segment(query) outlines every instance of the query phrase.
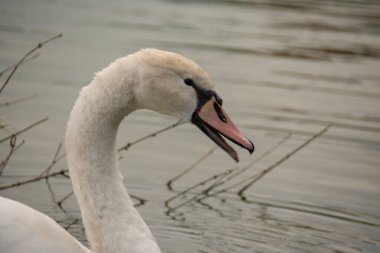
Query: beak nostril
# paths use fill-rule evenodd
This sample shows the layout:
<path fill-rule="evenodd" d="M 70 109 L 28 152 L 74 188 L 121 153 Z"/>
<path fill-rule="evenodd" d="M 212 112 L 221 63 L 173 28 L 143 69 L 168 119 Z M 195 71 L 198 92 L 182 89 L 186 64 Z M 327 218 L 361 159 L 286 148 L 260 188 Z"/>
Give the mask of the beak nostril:
<path fill-rule="evenodd" d="M 222 122 L 227 123 L 226 117 L 225 117 L 218 104 L 214 102 L 214 108 L 219 118 Z"/>
<path fill-rule="evenodd" d="M 222 98 L 217 94 L 215 92 L 215 98 L 217 102 L 220 106 L 222 106 L 223 102 Z"/>

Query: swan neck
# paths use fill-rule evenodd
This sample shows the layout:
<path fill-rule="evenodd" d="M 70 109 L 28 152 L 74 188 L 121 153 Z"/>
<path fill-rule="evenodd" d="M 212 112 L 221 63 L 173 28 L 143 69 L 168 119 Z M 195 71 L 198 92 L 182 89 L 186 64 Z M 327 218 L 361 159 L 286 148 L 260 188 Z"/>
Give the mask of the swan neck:
<path fill-rule="evenodd" d="M 122 82 L 113 76 L 111 81 L 105 77 L 113 74 L 117 76 L 120 71 L 120 66 L 111 66 L 102 73 L 83 89 L 71 112 L 66 134 L 67 159 L 71 178 L 82 216 L 87 235 L 92 249 L 94 253 L 114 253 L 119 252 L 138 253 L 149 252 L 156 253 L 160 252 L 156 242 L 147 226 L 138 212 L 134 207 L 133 203 L 128 194 L 123 182 L 123 178 L 118 168 L 116 146 L 116 138 L 118 127 L 122 119 L 135 109 L 132 96 L 128 97 L 123 93 L 124 100 L 122 106 L 117 100 L 117 94 L 113 94 L 113 88 L 118 86 L 111 82 Z"/>

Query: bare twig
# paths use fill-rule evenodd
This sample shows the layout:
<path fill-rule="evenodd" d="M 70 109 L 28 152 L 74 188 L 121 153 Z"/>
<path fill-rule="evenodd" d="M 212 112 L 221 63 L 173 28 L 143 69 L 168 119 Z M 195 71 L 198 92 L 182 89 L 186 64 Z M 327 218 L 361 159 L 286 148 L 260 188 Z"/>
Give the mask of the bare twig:
<path fill-rule="evenodd" d="M 238 191 L 238 195 L 244 200 L 247 198 L 244 196 L 244 192 L 255 183 L 260 179 L 279 165 L 291 157 L 306 146 L 326 132 L 333 124 L 330 123 L 330 124 L 326 126 L 326 127 L 316 134 L 307 140 L 302 144 L 290 152 L 275 163 L 265 169 L 258 174 L 253 177 L 250 182 L 243 187 Z"/>
<path fill-rule="evenodd" d="M 40 173 L 40 176 L 43 176 L 49 174 L 54 165 L 61 159 L 66 155 L 64 154 L 60 156 L 59 155 L 62 147 L 62 143 L 59 143 L 59 144 L 51 162 L 48 166 L 44 171 Z M 45 180 L 47 186 L 52 198 L 52 200 L 63 212 L 67 212 L 66 211 L 62 206 L 62 202 L 72 194 L 70 193 L 58 202 L 56 199 L 55 193 L 49 181 L 50 177 L 46 177 Z"/>
<path fill-rule="evenodd" d="M 133 145 L 134 145 L 147 139 L 150 138 L 157 136 L 157 135 L 169 130 L 178 126 L 184 123 L 182 120 L 180 120 L 175 123 L 169 126 L 154 132 L 150 134 L 136 140 L 132 142 L 127 143 L 126 145 L 118 149 L 118 152 L 125 150 L 125 151 Z"/>
<path fill-rule="evenodd" d="M 50 173 L 42 176 L 38 176 L 22 181 L 14 183 L 8 185 L 0 186 L 0 190 L 2 190 L 10 188 L 19 186 L 38 181 L 43 180 L 49 177 L 59 176 L 60 175 L 65 177 L 68 178 L 67 172 L 68 174 L 68 169 L 62 169 L 62 170 L 55 172 Z"/>
<path fill-rule="evenodd" d="M 43 45 L 49 42 L 62 36 L 62 34 L 58 34 L 58 35 L 52 37 L 44 41 L 37 44 L 33 49 L 28 52 L 16 63 L 12 69 L 11 73 L 9 75 L 0 89 L 0 95 L 9 82 L 11 78 L 19 66 L 25 61 L 27 57 L 33 53 L 35 51 L 41 48 L 42 48 Z"/>
<path fill-rule="evenodd" d="M 233 173 L 233 171 L 232 170 L 228 170 L 221 174 L 216 179 L 215 177 L 215 182 L 205 189 L 191 198 L 184 202 L 177 205 L 178 206 L 172 207 L 170 207 L 165 201 L 166 206 L 170 210 L 166 213 L 169 214 L 177 209 L 190 203 L 194 201 L 196 201 L 204 205 L 208 206 L 208 208 L 214 209 L 209 205 L 207 204 L 202 202 L 202 200 L 209 196 L 210 191 L 219 185 L 222 180 L 231 173 Z"/>
<path fill-rule="evenodd" d="M 185 202 L 180 204 L 175 207 L 170 207 L 170 202 L 188 193 L 192 190 L 196 188 L 204 185 L 213 180 L 217 180 L 222 177 L 224 177 L 229 174 L 234 172 L 234 171 L 239 169 L 239 167 L 236 167 L 235 169 L 229 170 L 223 172 L 212 176 L 202 181 L 195 184 L 180 192 L 174 196 L 170 198 L 165 201 L 165 205 L 170 211 L 174 211 L 174 210 L 187 204 L 197 199 L 198 195 L 190 199 Z M 203 194 L 203 190 L 202 193 L 200 194 Z"/>
<path fill-rule="evenodd" d="M 14 100 L 8 101 L 4 103 L 0 104 L 0 107 L 10 106 L 10 105 L 22 102 L 29 100 L 30 100 L 37 97 L 37 95 L 31 95 L 33 96 L 29 96 L 20 98 Z"/>
<path fill-rule="evenodd" d="M 166 207 L 168 207 L 170 211 L 172 211 L 193 201 L 200 201 L 207 197 L 216 195 L 227 190 L 227 189 L 223 189 L 216 192 L 209 193 L 210 191 L 219 186 L 231 180 L 254 165 L 254 164 L 258 162 L 267 156 L 287 140 L 290 138 L 291 134 L 291 132 L 276 144 L 270 149 L 264 153 L 259 157 L 246 166 L 242 168 L 238 167 L 232 168 L 234 169 L 227 170 L 222 173 L 215 175 L 187 188 L 187 189 L 168 199 L 165 203 Z M 187 201 L 173 208 L 169 207 L 169 203 L 175 199 L 186 194 L 192 190 L 207 183 L 212 180 L 216 180 L 211 186 L 197 194 Z M 240 180 L 239 182 L 227 188 L 235 187 L 241 185 L 242 183 Z"/>
<path fill-rule="evenodd" d="M 232 174 L 223 181 L 219 182 L 220 183 L 213 188 L 215 188 L 230 181 L 237 176 L 248 169 L 252 167 L 252 166 L 260 161 L 269 155 L 276 149 L 284 143 L 291 137 L 291 133 L 290 133 L 272 147 L 262 154 L 261 156 L 254 160 L 246 166 L 239 170 L 235 173 Z M 240 186 L 248 181 L 251 178 L 246 178 L 244 179 L 239 181 L 225 188 L 216 191 L 209 194 L 200 199 L 201 200 L 202 200 L 207 197 L 211 197 L 221 193 L 227 192 L 227 191 L 236 187 Z"/>
<path fill-rule="evenodd" d="M 56 202 L 59 208 L 65 212 L 65 210 L 62 205 L 63 205 L 64 200 L 65 201 L 74 194 L 73 190 L 72 190 L 67 194 L 60 200 Z"/>
<path fill-rule="evenodd" d="M 135 195 L 129 194 L 131 198 L 135 199 L 136 201 L 137 199 L 137 203 L 133 205 L 136 207 L 144 205 L 146 203 L 146 199 L 144 199 Z"/>
<path fill-rule="evenodd" d="M 59 155 L 62 145 L 63 144 L 59 144 L 52 161 L 44 171 L 38 176 L 22 181 L 21 181 L 14 183 L 8 185 L 0 186 L 0 190 L 6 189 L 23 185 L 39 181 L 45 179 L 47 184 L 48 184 L 49 190 L 51 190 L 48 180 L 51 176 L 52 177 L 60 175 L 69 178 L 68 173 L 68 169 L 63 169 L 59 171 L 51 173 L 49 173 L 53 165 L 55 165 L 57 161 L 63 157 L 62 154 L 60 157 Z M 54 201 L 55 199 L 54 192 L 50 191 L 52 193 Z"/>
<path fill-rule="evenodd" d="M 10 70 L 12 69 L 17 65 L 15 64 L 12 65 L 6 68 L 1 71 L 0 72 L 0 77 L 5 73 Z M 26 59 L 21 63 L 18 65 L 20 65 L 36 58 L 41 54 L 38 53 Z"/>
<path fill-rule="evenodd" d="M 208 157 L 215 151 L 217 147 L 214 147 L 207 152 L 194 163 L 189 167 L 180 173 L 176 176 L 171 179 L 167 182 L 167 186 L 169 190 L 173 190 L 172 185 L 173 182 L 188 173 L 192 170 Z"/>
<path fill-rule="evenodd" d="M 0 167 L 0 176 L 1 176 L 12 155 L 26 142 L 24 140 L 20 143 L 17 145 L 16 144 L 17 136 L 14 135 L 10 140 L 10 142 L 9 144 L 11 149 L 10 150 L 8 154 L 2 162 L 1 160 Z"/>
<path fill-rule="evenodd" d="M 247 179 L 244 179 L 226 188 L 210 193 L 214 189 L 219 186 L 229 181 L 256 163 L 263 158 L 268 155 L 275 149 L 285 142 L 290 136 L 290 134 L 283 139 L 272 148 L 266 152 L 261 156 L 242 169 L 235 168 L 236 173 L 231 173 L 233 172 L 223 174 L 219 177 L 214 178 L 216 181 L 210 186 L 195 195 L 191 198 L 184 202 L 174 207 L 170 207 L 169 202 L 187 193 L 196 187 L 193 186 L 171 198 L 166 201 L 165 204 L 168 209 L 168 214 L 183 206 L 187 205 L 191 202 L 196 201 L 200 202 L 208 197 L 212 197 L 223 192 L 241 185 L 247 182 L 250 182 L 240 189 L 238 193 L 240 197 L 244 200 L 247 198 L 243 195 L 244 191 L 254 184 L 256 182 L 283 162 L 288 159 L 310 143 L 317 138 L 327 131 L 333 124 L 329 124 L 329 125 L 297 147 L 275 163 L 259 173 Z M 195 185 L 196 186 L 202 185 L 203 181 Z M 231 174 L 231 177 L 227 177 L 228 174 Z"/>
<path fill-rule="evenodd" d="M 269 149 L 260 156 L 244 167 L 243 167 L 235 173 L 231 174 L 232 175 L 228 177 L 223 181 L 222 181 L 217 185 L 215 186 L 219 186 L 225 183 L 230 181 L 235 178 L 242 173 L 249 169 L 263 159 L 269 155 L 275 150 L 288 140 L 291 136 L 293 134 L 289 133 L 271 148 Z M 228 187 L 228 189 L 235 188 L 233 187 L 237 186 L 241 185 L 242 182 L 240 181 L 230 187 Z"/>
<path fill-rule="evenodd" d="M 0 140 L 0 144 L 1 143 L 5 141 L 12 138 L 12 136 L 16 136 L 36 126 L 48 120 L 48 117 L 45 118 L 34 123 L 28 126 L 23 129 L 16 132 Z"/>
<path fill-rule="evenodd" d="M 59 156 L 62 146 L 62 143 L 59 143 L 59 144 L 55 153 L 51 162 L 47 168 L 41 173 L 40 172 L 40 176 L 42 176 L 48 174 L 52 168 L 58 161 L 64 157 L 65 156 Z M 48 180 L 48 178 L 45 179 Z"/>
<path fill-rule="evenodd" d="M 227 192 L 229 190 L 245 184 L 245 186 L 240 189 L 237 193 L 241 198 L 242 200 L 246 200 L 246 198 L 243 194 L 246 189 L 247 189 L 264 176 L 271 171 L 280 164 L 292 156 L 311 142 L 320 136 L 330 128 L 332 124 L 328 124 L 325 128 L 315 135 L 296 148 L 272 165 L 260 172 L 252 176 L 239 181 L 227 187 L 214 192 L 210 193 L 206 195 L 201 193 L 196 196 L 197 201 L 201 201 L 209 197 L 213 197 L 221 193 Z M 288 135 L 285 139 L 282 140 L 278 143 L 271 149 L 264 153 L 260 158 L 253 161 L 248 167 L 249 167 L 256 163 L 271 152 L 278 147 L 291 136 Z"/>
<path fill-rule="evenodd" d="M 50 181 L 49 183 L 48 178 L 46 178 L 45 181 L 47 185 L 49 191 L 51 195 L 52 201 L 55 203 L 57 203 L 54 191 L 50 184 Z"/>
<path fill-rule="evenodd" d="M 65 230 L 68 231 L 72 225 L 78 224 L 77 223 L 81 220 L 79 219 L 74 219 L 73 221 L 65 226 L 64 227 Z"/>

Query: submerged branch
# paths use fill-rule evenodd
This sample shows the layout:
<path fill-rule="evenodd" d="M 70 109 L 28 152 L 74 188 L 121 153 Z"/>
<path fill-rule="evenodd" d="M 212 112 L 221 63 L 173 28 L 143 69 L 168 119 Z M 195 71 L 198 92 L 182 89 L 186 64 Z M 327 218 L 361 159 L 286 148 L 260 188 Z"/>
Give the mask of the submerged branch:
<path fill-rule="evenodd" d="M 170 208 L 170 202 L 171 202 L 178 198 L 182 196 L 184 196 L 192 190 L 199 187 L 204 185 L 214 180 L 218 180 L 219 178 L 224 177 L 229 174 L 239 169 L 239 167 L 233 168 L 235 169 L 225 171 L 221 173 L 217 174 L 205 179 L 204 180 L 193 185 L 182 191 L 170 198 L 165 201 L 165 205 L 170 211 L 174 211 L 174 210 L 187 204 L 195 200 L 199 195 L 196 196 L 191 199 L 187 200 L 187 201 L 172 208 L 171 206 Z M 203 190 L 202 193 L 200 194 L 203 194 Z"/>
<path fill-rule="evenodd" d="M 267 156 L 287 140 L 290 138 L 291 132 L 276 144 L 272 148 L 268 150 L 259 157 L 243 168 L 237 167 L 234 168 L 215 175 L 204 180 L 189 187 L 183 191 L 165 201 L 165 205 L 171 212 L 193 201 L 200 201 L 205 198 L 210 197 L 215 195 L 226 191 L 226 189 L 218 190 L 220 191 L 210 193 L 210 191 L 223 184 L 227 183 L 238 175 L 245 171 L 261 160 Z M 196 188 L 204 185 L 209 182 L 214 180 L 215 181 L 212 185 L 198 193 L 190 199 L 185 202 L 178 205 L 172 208 L 168 204 L 175 199 L 188 193 L 192 190 Z M 241 181 L 240 181 L 232 186 L 233 187 L 241 185 Z"/>
<path fill-rule="evenodd" d="M 275 150 L 283 144 L 290 138 L 292 134 L 290 133 L 282 139 L 271 148 L 269 149 L 256 159 L 254 160 L 246 166 L 239 170 L 235 173 L 233 174 L 224 181 L 215 186 L 219 186 L 228 182 L 240 174 L 253 166 L 263 159 L 268 156 Z M 245 178 L 225 188 L 215 191 L 208 195 L 201 198 L 200 200 L 202 200 L 208 197 L 212 197 L 218 195 L 218 194 L 226 192 L 231 189 L 238 187 L 247 182 L 250 178 Z"/>
<path fill-rule="evenodd" d="M 207 152 L 194 163 L 189 167 L 180 173 L 176 176 L 171 179 L 167 182 L 167 187 L 169 190 L 173 190 L 172 185 L 173 182 L 188 173 L 192 170 L 207 158 L 215 151 L 217 147 L 215 146 Z"/>
<path fill-rule="evenodd" d="M 217 186 L 224 184 L 230 181 L 235 178 L 242 173 L 249 169 L 254 165 L 261 161 L 263 159 L 268 156 L 275 150 L 287 141 L 292 135 L 292 133 L 288 133 L 287 135 L 272 147 L 266 151 L 260 156 L 244 167 L 243 167 L 235 173 L 233 174 L 224 181 L 220 182 Z M 228 187 L 230 189 L 235 187 L 241 185 L 242 181 L 238 182 L 232 186 Z"/>
<path fill-rule="evenodd" d="M 252 178 L 250 182 L 243 187 L 238 191 L 238 195 L 244 200 L 247 198 L 244 196 L 244 192 L 255 183 L 268 173 L 288 159 L 294 155 L 299 151 L 316 139 L 326 132 L 333 124 L 331 122 L 330 124 L 326 126 L 326 127 L 316 134 L 307 140 L 302 144 L 296 148 L 294 149 L 279 160 L 256 175 Z"/>
<path fill-rule="evenodd" d="M 183 191 L 172 197 L 165 202 L 165 206 L 169 209 L 168 210 L 167 214 L 169 214 L 177 209 L 190 203 L 194 201 L 200 202 L 206 198 L 213 197 L 221 193 L 223 193 L 233 188 L 235 188 L 245 184 L 238 192 L 238 195 L 244 200 L 246 199 L 243 194 L 245 190 L 246 190 L 256 182 L 279 165 L 294 155 L 299 151 L 326 132 L 333 124 L 329 124 L 329 125 L 294 149 L 279 160 L 267 168 L 260 172 L 248 178 L 243 179 L 225 188 L 214 191 L 218 186 L 225 184 L 235 178 L 240 174 L 245 171 L 264 158 L 270 154 L 276 149 L 284 143 L 290 138 L 291 134 L 289 134 L 270 149 L 264 153 L 257 159 L 256 159 L 246 166 L 242 168 L 236 168 L 232 170 L 228 170 L 223 173 L 214 176 L 206 179 L 194 185 L 189 187 Z M 188 193 L 195 188 L 205 184 L 214 179 L 214 183 L 184 202 L 179 204 L 174 207 L 172 207 L 168 204 L 175 199 Z"/>

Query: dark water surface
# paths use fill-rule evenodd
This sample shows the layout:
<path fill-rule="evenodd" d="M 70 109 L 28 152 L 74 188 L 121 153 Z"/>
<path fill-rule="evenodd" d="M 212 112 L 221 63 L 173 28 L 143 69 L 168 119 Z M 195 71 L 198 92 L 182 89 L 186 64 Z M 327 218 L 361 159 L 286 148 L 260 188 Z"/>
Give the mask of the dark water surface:
<path fill-rule="evenodd" d="M 129 192 L 146 200 L 139 210 L 151 228 L 164 252 L 380 252 L 380 3 L 376 1 L 231 1 L 112 1 L 105 5 L 92 1 L 24 1 L 2 0 L 0 4 L 0 69 L 13 64 L 38 42 L 62 32 L 64 37 L 44 46 L 39 57 L 21 66 L 8 86 L 0 96 L 0 103 L 36 94 L 37 98 L 7 107 L 0 107 L 0 123 L 8 127 L 0 129 L 0 139 L 48 115 L 49 121 L 19 136 L 27 141 L 11 159 L 0 179 L 1 186 L 35 176 L 48 166 L 59 143 L 63 141 L 68 114 L 81 87 L 91 81 L 93 73 L 103 68 L 116 58 L 146 47 L 152 47 L 178 52 L 195 60 L 213 77 L 226 109 L 235 122 L 255 142 L 256 153 L 252 156 L 240 151 L 241 167 L 250 163 L 291 133 L 291 137 L 268 156 L 217 189 L 222 189 L 267 168 L 330 123 L 334 124 L 326 133 L 279 166 L 245 192 L 245 202 L 236 194 L 238 187 L 199 202 L 191 202 L 168 213 L 165 201 L 179 192 L 204 179 L 237 166 L 222 151 L 217 150 L 191 172 L 174 182 L 171 191 L 166 187 L 166 182 L 188 167 L 214 146 L 192 125 L 183 125 L 150 140 L 145 141 L 122 154 L 121 166 Z M 79 239 L 86 243 L 75 198 L 70 196 L 64 203 L 65 213 L 53 201 L 46 184 L 41 182 L 1 191 L 1 195 L 21 201 L 53 217 Z M 141 110 L 131 116 L 121 125 L 119 143 L 124 144 L 173 123 L 174 119 Z M 58 200 L 71 191 L 70 180 L 59 177 L 49 180 Z M 197 188 L 169 204 L 173 207 L 188 200 L 211 184 Z M 1 161 L 9 151 L 8 145 L 0 145 Z M 65 169 L 63 160 L 53 170 Z"/>

